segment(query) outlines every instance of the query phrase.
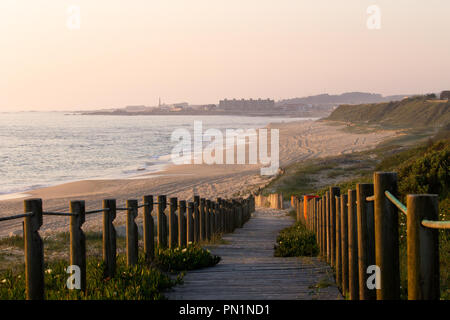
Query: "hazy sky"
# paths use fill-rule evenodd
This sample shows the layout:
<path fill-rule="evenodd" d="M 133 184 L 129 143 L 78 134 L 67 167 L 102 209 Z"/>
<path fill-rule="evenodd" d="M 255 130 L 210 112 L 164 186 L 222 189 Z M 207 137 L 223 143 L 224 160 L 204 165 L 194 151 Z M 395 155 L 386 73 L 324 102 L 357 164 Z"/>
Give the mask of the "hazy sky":
<path fill-rule="evenodd" d="M 160 96 L 164 102 L 216 103 L 223 98 L 287 98 L 324 93 L 341 93 L 347 91 L 365 91 L 389 94 L 434 92 L 450 88 L 450 0 L 440 0 L 183 0 L 0 0 L 0 111 L 19 110 L 79 109 L 113 107 L 139 104 L 156 105 Z M 381 29 L 371 31 L 367 26 L 367 7 L 376 4 L 381 10 Z M 80 28 L 71 30 L 66 26 L 70 16 L 67 10 L 72 4 L 80 7 Z"/>

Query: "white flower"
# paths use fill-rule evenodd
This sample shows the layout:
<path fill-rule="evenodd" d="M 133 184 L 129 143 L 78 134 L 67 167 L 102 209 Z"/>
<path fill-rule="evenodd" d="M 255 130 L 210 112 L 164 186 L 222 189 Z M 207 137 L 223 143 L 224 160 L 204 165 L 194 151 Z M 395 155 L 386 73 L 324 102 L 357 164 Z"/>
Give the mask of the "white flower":
<path fill-rule="evenodd" d="M 52 273 L 52 270 L 51 269 L 47 269 L 45 272 L 45 273 L 50 274 Z"/>
<path fill-rule="evenodd" d="M 187 251 L 187 248 L 184 248 L 182 251 L 183 253 Z"/>
<path fill-rule="evenodd" d="M 6 283 L 6 281 L 8 280 L 4 279 L 0 282 L 5 283 Z"/>

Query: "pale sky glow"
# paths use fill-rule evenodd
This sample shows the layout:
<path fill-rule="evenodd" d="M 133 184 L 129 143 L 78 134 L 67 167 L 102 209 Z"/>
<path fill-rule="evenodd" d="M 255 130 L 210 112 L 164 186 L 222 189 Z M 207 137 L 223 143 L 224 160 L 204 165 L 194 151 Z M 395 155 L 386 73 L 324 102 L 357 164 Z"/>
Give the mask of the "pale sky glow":
<path fill-rule="evenodd" d="M 216 103 L 223 98 L 289 98 L 324 93 L 334 94 L 349 91 L 375 92 L 385 94 L 424 93 L 450 89 L 450 1 L 442 0 L 238 0 L 0 0 L 0 111 L 91 109 L 141 104 L 156 105 L 160 96 L 164 102 Z M 366 25 L 368 15 L 365 10 L 374 3 L 381 8 L 381 30 L 369 30 Z M 65 26 L 69 16 L 66 9 L 71 5 L 79 5 L 81 20 L 80 30 L 70 30 Z"/>

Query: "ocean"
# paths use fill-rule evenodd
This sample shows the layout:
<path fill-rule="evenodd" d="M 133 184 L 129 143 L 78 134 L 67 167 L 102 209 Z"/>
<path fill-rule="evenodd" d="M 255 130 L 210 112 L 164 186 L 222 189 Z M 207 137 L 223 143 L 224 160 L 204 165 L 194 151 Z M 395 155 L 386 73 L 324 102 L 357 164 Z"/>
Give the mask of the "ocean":
<path fill-rule="evenodd" d="M 293 118 L 223 116 L 112 116 L 88 115 L 74 115 L 57 112 L 22 112 L 20 113 L 0 113 L 0 199 L 7 199 L 10 195 L 35 189 L 73 181 L 99 179 L 131 178 L 138 175 L 162 170 L 171 161 L 169 156 L 176 143 L 170 141 L 171 133 L 178 128 L 185 128 L 192 132 L 195 119 L 203 122 L 203 130 L 214 128 L 222 130 L 229 129 L 261 128 L 272 122 L 287 122 L 307 119 Z"/>

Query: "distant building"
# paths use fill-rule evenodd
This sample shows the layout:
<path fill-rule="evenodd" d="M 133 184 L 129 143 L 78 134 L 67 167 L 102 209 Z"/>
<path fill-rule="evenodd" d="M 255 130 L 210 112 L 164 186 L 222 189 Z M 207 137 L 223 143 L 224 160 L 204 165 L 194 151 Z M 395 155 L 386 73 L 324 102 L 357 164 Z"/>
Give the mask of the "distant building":
<path fill-rule="evenodd" d="M 450 100 L 450 91 L 443 91 L 440 96 L 440 99 L 443 100 Z"/>
<path fill-rule="evenodd" d="M 215 104 L 206 104 L 202 105 L 192 105 L 190 106 L 192 110 L 199 111 L 215 111 L 217 107 Z"/>
<path fill-rule="evenodd" d="M 244 99 L 238 100 L 235 99 L 231 100 L 226 99 L 219 102 L 219 108 L 224 110 L 231 111 L 266 111 L 273 110 L 275 104 L 274 100 L 269 99 L 263 100 L 262 99 L 254 100 L 253 99 L 247 100 Z"/>
<path fill-rule="evenodd" d="M 175 108 L 185 108 L 189 106 L 190 105 L 186 102 L 181 102 L 183 103 L 174 103 L 173 106 Z"/>
<path fill-rule="evenodd" d="M 138 105 L 136 106 L 126 106 L 126 111 L 131 112 L 135 112 L 144 111 L 148 108 L 146 106 L 142 105 Z"/>

